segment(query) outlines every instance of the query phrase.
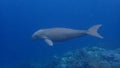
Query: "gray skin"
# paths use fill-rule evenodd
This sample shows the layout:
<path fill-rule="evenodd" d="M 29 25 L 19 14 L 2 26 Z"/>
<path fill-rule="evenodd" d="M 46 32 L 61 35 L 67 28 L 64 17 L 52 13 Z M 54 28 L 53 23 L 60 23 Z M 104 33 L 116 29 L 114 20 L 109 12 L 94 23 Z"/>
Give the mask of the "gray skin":
<path fill-rule="evenodd" d="M 44 37 L 47 37 L 54 42 L 63 41 L 67 40 L 78 37 L 86 35 L 86 31 L 82 30 L 76 30 L 65 28 L 52 28 L 50 29 L 38 30 L 35 35 L 36 35 L 36 38 L 32 37 L 35 39 L 37 39 L 39 36 L 39 38 L 43 38 L 44 40 Z M 38 36 L 38 34 L 39 34 L 39 35 Z"/>
<path fill-rule="evenodd" d="M 77 30 L 66 28 L 53 28 L 45 29 L 41 29 L 35 32 L 32 36 L 33 39 L 41 39 L 45 40 L 45 41 L 48 45 L 53 46 L 53 42 L 59 42 L 69 40 L 75 38 L 84 36 L 89 35 L 94 36 L 100 38 L 104 38 L 102 36 L 97 33 L 98 28 L 102 26 L 100 25 L 96 25 L 87 30 Z"/>

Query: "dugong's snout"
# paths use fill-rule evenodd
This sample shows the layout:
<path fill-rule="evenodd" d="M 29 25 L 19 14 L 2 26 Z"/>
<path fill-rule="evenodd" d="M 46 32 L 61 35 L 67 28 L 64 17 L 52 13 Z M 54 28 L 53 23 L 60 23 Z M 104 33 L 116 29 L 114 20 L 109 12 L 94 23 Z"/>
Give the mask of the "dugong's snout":
<path fill-rule="evenodd" d="M 32 39 L 35 40 L 37 40 L 38 37 L 36 35 L 32 35 Z"/>

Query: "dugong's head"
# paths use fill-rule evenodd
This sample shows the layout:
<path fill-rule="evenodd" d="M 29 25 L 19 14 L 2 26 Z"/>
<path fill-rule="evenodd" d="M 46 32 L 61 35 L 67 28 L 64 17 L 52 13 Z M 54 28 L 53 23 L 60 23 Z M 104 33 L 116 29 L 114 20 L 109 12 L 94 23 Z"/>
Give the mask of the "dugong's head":
<path fill-rule="evenodd" d="M 40 30 L 36 31 L 32 36 L 33 41 L 34 40 L 41 39 L 43 36 L 43 30 Z"/>

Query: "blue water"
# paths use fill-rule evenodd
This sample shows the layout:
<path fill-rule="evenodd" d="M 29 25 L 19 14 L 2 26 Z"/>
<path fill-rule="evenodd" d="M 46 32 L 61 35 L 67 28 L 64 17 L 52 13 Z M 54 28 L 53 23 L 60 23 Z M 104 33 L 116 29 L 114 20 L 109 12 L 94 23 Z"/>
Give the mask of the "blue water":
<path fill-rule="evenodd" d="M 61 55 L 66 52 L 75 49 L 82 48 L 87 46 L 98 45 L 98 46 L 110 49 L 119 48 L 120 46 L 120 29 L 120 4 L 120 0 L 0 0 L 0 68 L 12 68 L 22 63 L 33 62 L 43 62 L 47 61 L 55 55 Z M 99 39 L 89 36 L 84 37 L 75 39 L 68 41 L 54 44 L 53 48 L 49 46 L 43 41 L 33 41 L 31 37 L 34 32 L 39 29 L 45 28 L 56 27 L 63 27 L 77 29 L 87 29 L 96 24 L 103 24 L 103 26 L 99 29 L 99 33 L 103 36 L 104 36 L 104 39 Z"/>

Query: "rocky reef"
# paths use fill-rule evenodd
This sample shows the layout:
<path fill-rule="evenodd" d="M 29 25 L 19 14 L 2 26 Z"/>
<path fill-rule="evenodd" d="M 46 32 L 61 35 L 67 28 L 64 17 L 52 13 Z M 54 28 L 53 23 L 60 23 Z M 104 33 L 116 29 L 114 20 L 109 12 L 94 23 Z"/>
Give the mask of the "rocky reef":
<path fill-rule="evenodd" d="M 107 50 L 102 48 L 96 47 L 89 47 L 85 48 L 78 50 L 68 52 L 64 54 L 65 55 L 60 58 L 56 57 L 53 61 L 46 65 L 45 65 L 42 67 L 40 68 L 120 68 L 120 49 L 112 50 Z"/>
<path fill-rule="evenodd" d="M 21 67 L 19 68 L 120 68 L 120 49 L 111 50 L 107 50 L 103 48 L 95 47 L 85 47 L 87 48 L 83 48 L 78 50 L 70 51 L 66 53 L 61 57 L 54 56 L 54 57 L 53 61 L 52 61 L 47 64 L 38 66 L 34 65 L 24 65 Z"/>

